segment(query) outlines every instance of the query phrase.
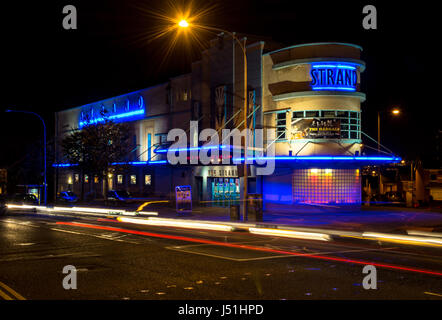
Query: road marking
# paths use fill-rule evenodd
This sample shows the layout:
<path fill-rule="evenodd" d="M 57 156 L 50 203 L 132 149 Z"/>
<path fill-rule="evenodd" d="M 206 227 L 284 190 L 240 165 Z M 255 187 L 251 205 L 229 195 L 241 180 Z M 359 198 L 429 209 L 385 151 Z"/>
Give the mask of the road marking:
<path fill-rule="evenodd" d="M 60 229 L 56 228 L 50 228 L 51 230 L 56 231 L 74 234 L 88 236 L 95 237 L 101 239 L 123 242 L 135 244 L 139 244 L 139 242 L 123 240 L 106 236 L 95 235 L 84 233 L 67 230 Z"/>
<path fill-rule="evenodd" d="M 0 259 L 0 262 L 10 262 L 14 261 L 31 260 L 52 259 L 56 258 L 71 257 L 83 258 L 88 257 L 100 257 L 101 255 L 85 252 L 80 252 L 76 253 L 56 254 L 51 254 L 40 256 L 31 256 L 33 255 L 28 256 L 18 257 L 6 258 Z"/>
<path fill-rule="evenodd" d="M 27 300 L 24 297 L 11 288 L 5 284 L 1 282 L 0 281 L 0 286 L 4 289 L 10 294 L 14 297 L 18 299 L 19 300 Z"/>
<path fill-rule="evenodd" d="M 435 296 L 442 297 L 442 294 L 433 293 L 431 292 L 424 292 L 424 294 L 431 295 Z"/>
<path fill-rule="evenodd" d="M 0 297 L 1 297 L 5 300 L 13 300 L 13 299 L 1 290 L 0 291 Z"/>
<path fill-rule="evenodd" d="M 9 220 L 3 220 L 5 221 L 0 220 L 0 222 L 18 225 L 29 227 L 38 228 L 42 227 L 41 226 L 35 225 L 33 225 L 28 222 L 26 223 L 27 222 L 22 223 L 24 222 L 16 222 Z"/>

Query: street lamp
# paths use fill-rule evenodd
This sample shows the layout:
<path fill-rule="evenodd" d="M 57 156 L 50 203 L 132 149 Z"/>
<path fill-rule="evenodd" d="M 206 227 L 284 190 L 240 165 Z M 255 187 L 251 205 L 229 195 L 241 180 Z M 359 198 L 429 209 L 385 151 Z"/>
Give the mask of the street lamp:
<path fill-rule="evenodd" d="M 244 36 L 244 44 L 237 38 L 235 33 L 225 30 L 218 28 L 198 25 L 194 25 L 202 29 L 211 30 L 228 34 L 238 43 L 243 53 L 244 67 L 244 120 L 244 124 L 246 131 L 245 137 L 244 158 L 244 178 L 243 189 L 244 197 L 243 202 L 244 204 L 243 219 L 246 220 L 247 214 L 247 204 L 248 184 L 247 157 L 248 136 L 248 131 L 247 133 L 248 125 L 247 121 L 248 115 L 248 108 L 247 81 L 247 63 L 246 46 L 246 42 L 247 38 Z M 187 28 L 191 25 L 184 19 L 183 19 L 178 22 L 178 27 L 183 28 Z"/>
<path fill-rule="evenodd" d="M 44 150 L 44 203 L 46 207 L 47 205 L 47 169 L 46 150 L 46 127 L 44 119 L 38 114 L 34 112 L 30 111 L 14 110 L 5 110 L 5 112 L 12 113 L 12 112 L 21 113 L 31 114 L 36 116 L 40 119 L 43 124 L 44 134 L 44 144 L 43 142 Z"/>
<path fill-rule="evenodd" d="M 380 110 L 382 111 L 378 111 L 377 114 L 378 136 L 378 153 L 380 153 L 380 114 L 386 111 L 384 110 Z M 391 110 L 391 112 L 394 116 L 398 116 L 401 112 L 399 108 L 395 108 Z"/>

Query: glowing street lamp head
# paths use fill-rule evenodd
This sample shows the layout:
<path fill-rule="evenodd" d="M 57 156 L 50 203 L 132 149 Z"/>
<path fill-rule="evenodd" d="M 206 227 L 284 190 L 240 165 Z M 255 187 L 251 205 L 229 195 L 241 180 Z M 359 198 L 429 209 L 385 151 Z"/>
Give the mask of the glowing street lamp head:
<path fill-rule="evenodd" d="M 396 115 L 400 114 L 400 110 L 396 108 L 397 109 L 393 109 L 392 112 L 395 116 Z"/>
<path fill-rule="evenodd" d="M 189 23 L 185 20 L 184 19 L 180 21 L 179 21 L 178 25 L 180 26 L 178 27 L 185 28 L 189 27 Z"/>

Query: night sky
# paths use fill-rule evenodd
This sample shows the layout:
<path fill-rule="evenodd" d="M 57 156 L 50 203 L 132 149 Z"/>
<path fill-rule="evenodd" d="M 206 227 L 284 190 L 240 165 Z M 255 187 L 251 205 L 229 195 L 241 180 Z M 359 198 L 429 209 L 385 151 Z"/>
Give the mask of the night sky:
<path fill-rule="evenodd" d="M 232 31 L 271 38 L 286 46 L 309 42 L 337 41 L 354 43 L 363 46 L 362 58 L 366 63 L 366 69 L 362 76 L 362 90 L 368 96 L 362 107 L 362 130 L 376 139 L 377 135 L 376 111 L 398 106 L 403 110 L 401 117 L 394 118 L 385 113 L 381 125 L 381 142 L 403 158 L 424 158 L 427 167 L 439 167 L 440 163 L 434 162 L 438 141 L 436 137 L 439 130 L 440 84 L 439 68 L 440 50 L 435 44 L 441 40 L 437 12 L 434 2 L 415 2 L 409 5 L 405 2 L 355 1 L 261 1 L 230 0 L 218 1 L 175 1 L 97 0 L 81 1 L 66 0 L 62 1 L 23 1 L 1 6 L 1 59 L 0 140 L 1 148 L 0 167 L 15 167 L 24 165 L 29 155 L 38 154 L 42 131 L 38 119 L 20 114 L 7 114 L 2 111 L 9 108 L 39 112 L 47 122 L 49 139 L 53 136 L 54 112 L 148 87 L 166 81 L 170 77 L 190 72 L 190 64 L 199 58 L 199 47 L 180 39 L 166 59 L 165 53 L 170 41 L 170 36 L 153 41 L 147 36 L 161 22 L 149 12 L 172 11 L 171 6 L 188 6 L 190 2 L 195 10 L 211 7 L 210 12 L 199 22 Z M 362 7 L 367 4 L 375 4 L 378 14 L 378 30 L 364 30 L 362 26 Z M 69 4 L 75 5 L 78 11 L 78 30 L 64 30 L 62 26 L 62 7 Z M 205 43 L 213 35 L 206 33 L 200 36 Z"/>

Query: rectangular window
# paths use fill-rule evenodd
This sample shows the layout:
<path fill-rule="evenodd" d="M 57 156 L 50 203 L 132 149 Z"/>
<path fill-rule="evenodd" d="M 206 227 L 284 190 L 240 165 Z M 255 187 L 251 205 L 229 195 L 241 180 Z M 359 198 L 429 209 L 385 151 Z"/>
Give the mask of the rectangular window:
<path fill-rule="evenodd" d="M 145 175 L 145 185 L 149 185 L 150 187 L 151 183 L 151 175 Z"/>
<path fill-rule="evenodd" d="M 286 112 L 281 112 L 276 114 L 276 136 L 277 140 L 282 140 L 286 139 Z"/>
<path fill-rule="evenodd" d="M 79 174 L 75 174 L 74 177 L 74 182 L 77 183 L 79 182 Z"/>
<path fill-rule="evenodd" d="M 319 111 L 306 111 L 306 117 L 308 118 L 315 117 L 319 117 Z"/>
<path fill-rule="evenodd" d="M 322 111 L 322 117 L 329 118 L 335 118 L 336 114 L 335 116 L 335 111 Z"/>
<path fill-rule="evenodd" d="M 130 175 L 130 182 L 133 186 L 134 185 L 138 182 L 137 181 L 136 175 Z"/>
<path fill-rule="evenodd" d="M 98 176 L 94 176 L 94 183 L 97 183 L 95 184 L 99 183 L 99 177 Z"/>
<path fill-rule="evenodd" d="M 117 182 L 118 184 L 122 184 L 123 182 L 123 175 L 117 175 Z"/>
<path fill-rule="evenodd" d="M 84 183 L 89 183 L 89 176 L 88 175 L 84 175 Z"/>
<path fill-rule="evenodd" d="M 346 111 L 337 111 L 337 117 L 346 117 L 347 119 L 348 115 L 348 112 Z"/>
<path fill-rule="evenodd" d="M 303 118 L 304 116 L 304 111 L 295 111 L 294 113 L 293 111 L 293 116 L 291 117 L 296 118 Z"/>

